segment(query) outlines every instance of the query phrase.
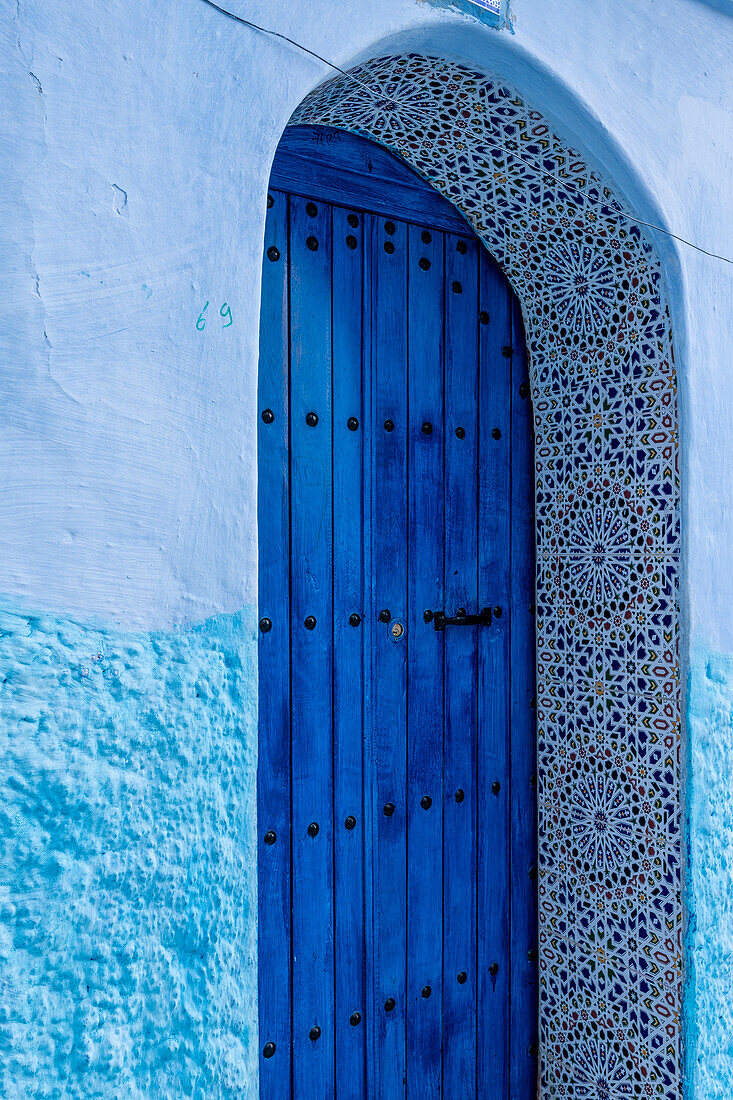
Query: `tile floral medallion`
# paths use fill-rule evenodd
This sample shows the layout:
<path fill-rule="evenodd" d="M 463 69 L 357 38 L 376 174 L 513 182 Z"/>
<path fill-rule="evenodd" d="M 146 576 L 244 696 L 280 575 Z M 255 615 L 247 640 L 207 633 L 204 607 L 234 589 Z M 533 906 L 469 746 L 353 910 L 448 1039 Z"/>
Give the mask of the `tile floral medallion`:
<path fill-rule="evenodd" d="M 539 813 L 540 1012 L 543 1097 L 603 1100 L 650 1096 L 676 1100 L 680 1092 L 681 923 L 680 716 L 677 591 L 680 550 L 676 378 L 661 270 L 654 249 L 637 224 L 625 217 L 611 188 L 518 93 L 498 79 L 441 59 L 404 55 L 375 59 L 322 85 L 306 99 L 290 122 L 342 128 L 374 139 L 401 156 L 464 214 L 508 276 L 522 304 L 530 361 L 535 428 Z"/>

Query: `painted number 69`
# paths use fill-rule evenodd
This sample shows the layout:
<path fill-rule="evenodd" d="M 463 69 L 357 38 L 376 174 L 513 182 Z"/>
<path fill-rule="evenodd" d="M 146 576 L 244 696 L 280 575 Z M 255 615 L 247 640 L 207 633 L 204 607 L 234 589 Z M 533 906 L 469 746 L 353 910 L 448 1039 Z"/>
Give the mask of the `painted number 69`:
<path fill-rule="evenodd" d="M 224 301 L 219 310 L 219 314 L 225 322 L 222 326 L 222 328 L 230 327 L 233 323 L 233 319 L 230 306 Z M 196 330 L 203 331 L 206 326 L 206 320 L 204 315 L 210 303 L 207 300 L 196 322 Z"/>

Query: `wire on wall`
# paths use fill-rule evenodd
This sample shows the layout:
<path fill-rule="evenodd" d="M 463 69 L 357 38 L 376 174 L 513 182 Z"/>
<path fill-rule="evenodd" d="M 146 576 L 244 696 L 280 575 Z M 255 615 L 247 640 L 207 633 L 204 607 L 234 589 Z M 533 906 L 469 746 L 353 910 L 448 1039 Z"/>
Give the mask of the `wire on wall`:
<path fill-rule="evenodd" d="M 203 0 L 203 2 L 221 14 L 246 27 L 268 36 L 282 40 L 331 69 L 352 80 L 367 93 L 369 97 L 379 104 L 389 103 L 394 106 L 401 106 L 399 102 L 386 96 L 377 97 L 371 88 L 348 71 L 287 35 L 244 18 L 222 7 L 213 0 Z M 617 213 L 633 222 L 664 234 L 678 242 L 709 257 L 733 265 L 733 259 L 721 254 L 715 253 L 673 232 L 653 223 L 644 220 L 626 210 L 619 209 Z M 608 208 L 609 204 L 594 196 L 588 195 L 570 181 L 537 167 L 536 171 L 545 178 L 550 179 L 586 198 Z M 508 156 L 521 163 L 526 163 L 521 156 L 504 147 L 503 152 Z M 431 117 L 428 112 L 410 104 L 410 110 L 422 114 L 427 118 Z M 606 219 L 612 222 L 616 219 L 606 214 Z"/>

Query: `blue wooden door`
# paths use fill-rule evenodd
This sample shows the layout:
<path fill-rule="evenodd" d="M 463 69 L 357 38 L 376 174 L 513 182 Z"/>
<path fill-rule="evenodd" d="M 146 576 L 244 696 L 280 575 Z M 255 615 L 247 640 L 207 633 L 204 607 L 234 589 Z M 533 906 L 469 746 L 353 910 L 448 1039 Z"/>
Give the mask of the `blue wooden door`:
<path fill-rule="evenodd" d="M 413 1098 L 528 1100 L 536 1093 L 537 1015 L 532 430 L 526 355 L 518 305 L 503 275 L 453 208 L 385 150 L 340 132 L 300 128 L 287 131 L 272 171 L 264 248 L 259 376 L 259 957 L 260 1095 L 268 1100 L 339 1100 Z"/>

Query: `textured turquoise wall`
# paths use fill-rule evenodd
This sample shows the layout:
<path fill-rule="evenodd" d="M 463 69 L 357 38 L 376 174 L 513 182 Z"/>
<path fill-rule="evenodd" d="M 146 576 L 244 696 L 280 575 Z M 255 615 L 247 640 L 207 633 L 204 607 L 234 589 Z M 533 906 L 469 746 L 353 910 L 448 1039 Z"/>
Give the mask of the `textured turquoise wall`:
<path fill-rule="evenodd" d="M 687 953 L 687 1026 L 689 1095 L 697 1100 L 729 1100 L 733 1093 L 733 894 L 731 887 L 733 871 L 733 656 L 698 650 L 691 661 L 687 725 L 690 748 L 691 779 L 688 796 L 690 827 L 690 860 L 688 890 L 689 921 Z"/>
<path fill-rule="evenodd" d="M 252 974 L 256 972 L 255 729 L 252 692 L 242 693 L 255 674 L 244 657 L 253 652 L 254 614 L 223 616 L 186 631 L 125 633 L 3 607 L 0 617 L 0 1093 L 3 1098 L 68 1097 L 254 1097 L 257 1093 L 256 1002 Z"/>

